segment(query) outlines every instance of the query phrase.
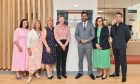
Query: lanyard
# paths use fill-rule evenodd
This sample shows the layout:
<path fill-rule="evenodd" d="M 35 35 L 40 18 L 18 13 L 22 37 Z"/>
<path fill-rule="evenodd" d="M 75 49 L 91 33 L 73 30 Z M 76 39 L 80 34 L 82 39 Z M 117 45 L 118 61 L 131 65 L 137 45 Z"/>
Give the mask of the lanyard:
<path fill-rule="evenodd" d="M 38 31 L 37 34 L 40 40 L 41 35 L 40 31 L 39 33 Z"/>

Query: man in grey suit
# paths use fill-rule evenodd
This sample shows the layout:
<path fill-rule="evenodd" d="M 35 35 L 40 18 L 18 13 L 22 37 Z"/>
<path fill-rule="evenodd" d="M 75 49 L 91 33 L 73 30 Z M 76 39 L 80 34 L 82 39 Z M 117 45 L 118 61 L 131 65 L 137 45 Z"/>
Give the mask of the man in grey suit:
<path fill-rule="evenodd" d="M 80 79 L 78 78 L 82 77 L 83 73 L 83 60 L 85 54 L 87 59 L 88 65 L 88 73 L 90 78 L 94 80 L 95 78 L 92 72 L 92 47 L 93 49 L 92 44 L 92 40 L 93 40 L 95 36 L 93 23 L 88 21 L 88 13 L 86 11 L 82 11 L 81 15 L 82 21 L 81 23 L 78 23 L 76 28 L 75 35 L 76 40 L 77 38 L 78 43 L 78 47 L 79 63 L 79 72 L 75 78 L 76 79 Z"/>

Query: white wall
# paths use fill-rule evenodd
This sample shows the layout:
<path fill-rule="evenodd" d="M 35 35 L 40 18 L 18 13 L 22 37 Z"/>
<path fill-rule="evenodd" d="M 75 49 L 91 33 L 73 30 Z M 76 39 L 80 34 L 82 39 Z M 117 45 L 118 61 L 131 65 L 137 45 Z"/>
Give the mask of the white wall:
<path fill-rule="evenodd" d="M 93 10 L 93 21 L 94 21 L 97 15 L 97 0 L 54 0 L 53 3 L 53 7 L 54 21 L 56 22 L 57 15 L 57 11 L 55 10 Z M 77 8 L 76 8 L 72 6 L 76 4 L 80 6 Z"/>
<path fill-rule="evenodd" d="M 97 0 L 54 0 L 53 3 L 53 12 L 54 16 L 53 14 L 54 18 L 53 16 L 54 20 L 54 24 L 56 22 L 57 16 L 57 10 L 93 10 L 93 21 L 95 21 L 97 14 Z M 78 53 L 77 42 L 74 36 L 75 32 L 75 28 L 70 28 L 71 36 L 71 40 L 70 42 L 68 55 L 67 62 L 67 71 L 78 71 Z M 85 58 L 84 61 L 84 71 L 87 71 L 87 63 Z M 78 8 L 74 8 L 73 5 L 76 4 L 80 6 Z"/>

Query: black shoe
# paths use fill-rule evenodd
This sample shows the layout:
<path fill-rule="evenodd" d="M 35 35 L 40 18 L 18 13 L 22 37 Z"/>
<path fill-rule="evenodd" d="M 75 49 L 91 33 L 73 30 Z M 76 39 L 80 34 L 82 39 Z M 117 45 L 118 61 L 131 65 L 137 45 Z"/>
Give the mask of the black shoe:
<path fill-rule="evenodd" d="M 67 78 L 67 75 L 65 74 L 61 74 L 61 76 L 64 76 L 62 77 Z"/>
<path fill-rule="evenodd" d="M 122 76 L 122 82 L 126 82 L 126 76 Z"/>
<path fill-rule="evenodd" d="M 104 75 L 97 75 L 96 78 L 99 78 L 103 76 Z"/>
<path fill-rule="evenodd" d="M 119 74 L 115 73 L 111 74 L 113 75 L 109 75 L 109 77 L 119 77 Z"/>
<path fill-rule="evenodd" d="M 82 77 L 83 74 L 78 73 L 75 78 L 76 79 L 80 79 L 78 78 Z"/>
<path fill-rule="evenodd" d="M 62 79 L 62 77 L 61 76 L 57 76 L 58 79 Z"/>
<path fill-rule="evenodd" d="M 95 78 L 93 74 L 89 74 L 89 77 L 93 80 L 95 80 Z"/>
<path fill-rule="evenodd" d="M 107 78 L 107 74 L 105 77 L 103 75 L 101 79 L 103 80 Z"/>
<path fill-rule="evenodd" d="M 48 79 L 52 79 L 52 75 L 51 77 L 47 77 Z"/>
<path fill-rule="evenodd" d="M 51 78 L 53 79 L 54 77 L 52 74 Z"/>
<path fill-rule="evenodd" d="M 21 80 L 21 78 L 17 76 L 16 77 L 17 80 Z"/>

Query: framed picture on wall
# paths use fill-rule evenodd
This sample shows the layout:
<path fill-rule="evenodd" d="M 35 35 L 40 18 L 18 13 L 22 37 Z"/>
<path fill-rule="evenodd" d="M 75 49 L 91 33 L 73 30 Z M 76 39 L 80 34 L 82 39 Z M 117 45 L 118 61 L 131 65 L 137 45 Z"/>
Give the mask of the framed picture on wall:
<path fill-rule="evenodd" d="M 83 10 L 57 10 L 57 20 L 56 24 L 58 24 L 59 23 L 58 18 L 60 16 L 64 16 L 65 20 L 65 24 L 69 26 L 71 27 L 69 28 L 75 28 L 77 24 L 77 23 L 81 22 L 81 13 Z M 84 10 L 85 11 L 89 12 L 88 13 L 89 18 L 87 19 L 90 21 L 92 21 L 93 17 L 93 10 Z"/>

